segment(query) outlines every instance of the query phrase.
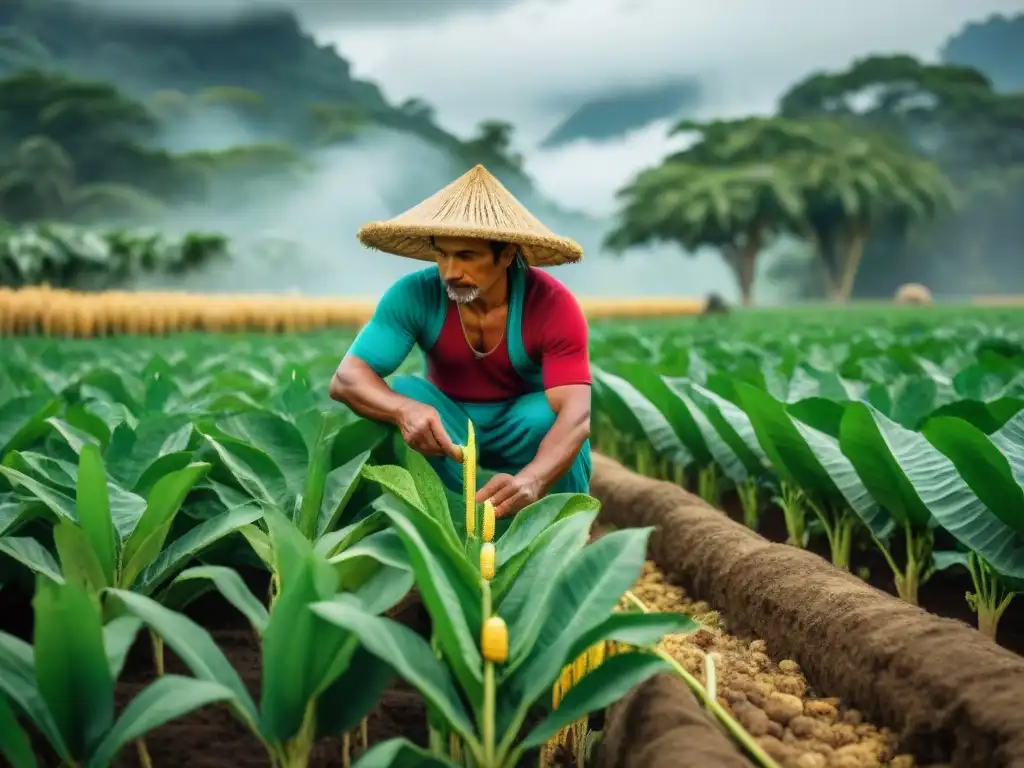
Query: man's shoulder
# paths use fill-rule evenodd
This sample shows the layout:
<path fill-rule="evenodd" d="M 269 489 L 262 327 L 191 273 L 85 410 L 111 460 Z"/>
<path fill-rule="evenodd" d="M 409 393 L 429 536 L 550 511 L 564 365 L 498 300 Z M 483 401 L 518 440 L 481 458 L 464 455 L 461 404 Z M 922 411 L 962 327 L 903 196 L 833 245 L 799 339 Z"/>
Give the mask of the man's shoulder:
<path fill-rule="evenodd" d="M 533 267 L 529 271 L 530 276 L 528 290 L 527 303 L 562 308 L 568 306 L 580 307 L 579 302 L 570 289 L 556 277 L 544 269 Z"/>
<path fill-rule="evenodd" d="M 392 298 L 418 303 L 435 297 L 440 286 L 436 264 L 404 275 L 394 282 L 389 292 Z"/>

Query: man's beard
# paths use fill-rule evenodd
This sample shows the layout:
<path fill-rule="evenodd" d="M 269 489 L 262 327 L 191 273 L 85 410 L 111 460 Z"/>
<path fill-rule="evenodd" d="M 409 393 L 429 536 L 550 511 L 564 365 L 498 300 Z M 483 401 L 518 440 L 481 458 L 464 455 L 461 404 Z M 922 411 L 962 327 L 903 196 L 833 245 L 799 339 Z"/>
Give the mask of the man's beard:
<path fill-rule="evenodd" d="M 461 305 L 468 304 L 478 299 L 483 291 L 478 287 L 472 286 L 457 286 L 447 282 L 445 285 L 448 297 L 452 300 Z"/>

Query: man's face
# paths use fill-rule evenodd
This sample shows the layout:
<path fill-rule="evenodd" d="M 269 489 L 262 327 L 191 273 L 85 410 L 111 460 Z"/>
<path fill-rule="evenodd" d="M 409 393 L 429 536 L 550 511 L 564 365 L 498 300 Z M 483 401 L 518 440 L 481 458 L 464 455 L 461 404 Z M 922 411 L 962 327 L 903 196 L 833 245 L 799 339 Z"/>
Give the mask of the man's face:
<path fill-rule="evenodd" d="M 436 258 L 440 273 L 450 299 L 460 304 L 467 304 L 478 299 L 498 282 L 515 256 L 515 246 L 508 246 L 496 257 L 489 240 L 470 238 L 438 237 L 434 239 Z"/>

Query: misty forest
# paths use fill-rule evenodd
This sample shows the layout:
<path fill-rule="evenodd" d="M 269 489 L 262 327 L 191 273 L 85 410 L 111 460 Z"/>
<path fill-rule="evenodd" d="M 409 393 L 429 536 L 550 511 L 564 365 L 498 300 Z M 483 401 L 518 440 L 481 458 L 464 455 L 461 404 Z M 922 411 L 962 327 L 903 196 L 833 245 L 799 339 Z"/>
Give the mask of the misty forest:
<path fill-rule="evenodd" d="M 542 219 L 585 245 L 589 262 L 627 259 L 647 249 L 669 249 L 676 260 L 709 248 L 726 263 L 744 304 L 756 301 L 758 275 L 775 283 L 785 300 L 889 297 L 903 282 L 925 282 L 941 295 L 1009 293 L 1024 291 L 1024 216 L 1024 17 L 995 17 L 951 32 L 938 64 L 903 55 L 866 56 L 842 71 L 810 72 L 779 99 L 775 115 L 700 122 L 681 114 L 674 129 L 686 147 L 638 174 L 619 193 L 617 214 L 604 218 L 564 209 L 537 189 L 523 168 L 512 123 L 484 120 L 472 136 L 458 137 L 439 127 L 426 99 L 392 105 L 375 84 L 355 79 L 338 51 L 316 43 L 287 12 L 269 12 L 211 26 L 104 16 L 58 0 L 5 0 L 0 15 L 0 286 L 41 284 L 81 289 L 184 285 L 194 290 L 281 291 L 276 274 L 284 260 L 310 253 L 316 270 L 331 266 L 330 291 L 344 294 L 344 257 L 359 248 L 353 230 L 366 219 L 396 215 L 474 165 L 481 162 Z M 312 280 L 290 287 L 315 294 L 323 281 Z M 687 294 L 683 286 L 658 286 L 662 294 Z"/>

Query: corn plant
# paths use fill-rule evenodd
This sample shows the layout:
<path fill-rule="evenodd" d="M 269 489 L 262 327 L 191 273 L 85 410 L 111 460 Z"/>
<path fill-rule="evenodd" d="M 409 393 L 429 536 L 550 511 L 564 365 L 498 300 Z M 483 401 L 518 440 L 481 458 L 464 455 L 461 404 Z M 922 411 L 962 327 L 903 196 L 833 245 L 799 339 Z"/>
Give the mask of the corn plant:
<path fill-rule="evenodd" d="M 132 616 L 122 616 L 104 625 L 96 601 L 87 589 L 73 582 L 59 582 L 37 575 L 34 601 L 34 645 L 0 631 L 0 751 L 13 768 L 35 768 L 39 764 L 28 738 L 17 720 L 29 719 L 63 764 L 72 768 L 107 768 L 125 746 L 165 723 L 201 707 L 231 698 L 233 691 L 218 682 L 168 674 L 147 686 L 115 717 L 114 687 L 141 622 Z"/>
<path fill-rule="evenodd" d="M 440 724 L 459 744 L 454 753 L 478 768 L 512 768 L 525 750 L 537 748 L 570 723 L 616 700 L 638 683 L 667 668 L 664 661 L 645 653 L 619 655 L 594 671 L 551 711 L 552 690 L 564 667 L 598 642 L 631 638 L 638 644 L 651 644 L 666 633 L 690 627 L 690 618 L 676 614 L 612 614 L 614 607 L 642 570 L 650 528 L 614 532 L 585 547 L 597 509 L 596 499 L 578 494 L 553 494 L 519 512 L 498 541 L 485 540 L 494 532 L 493 510 L 486 503 L 480 533 L 475 532 L 475 515 L 467 514 L 470 530 L 457 532 L 440 481 L 432 472 L 385 466 L 365 468 L 363 473 L 388 490 L 373 506 L 386 515 L 404 544 L 434 629 L 434 647 L 408 628 L 388 619 L 371 617 L 355 599 L 345 596 L 312 607 L 326 621 L 358 635 L 366 650 L 379 657 L 421 692 L 428 704 L 432 728 Z M 436 761 L 452 761 L 452 743 L 444 738 L 431 740 Z M 524 730 L 530 715 L 540 715 L 539 723 Z"/>
<path fill-rule="evenodd" d="M 56 521 L 52 529 L 57 559 L 35 538 L 11 536 L 0 538 L 0 551 L 34 571 L 58 582 L 68 581 L 83 585 L 99 599 L 106 588 L 132 589 L 144 594 L 154 594 L 205 548 L 262 516 L 259 510 L 250 505 L 202 523 L 167 545 L 168 534 L 185 497 L 209 468 L 208 464 L 192 462 L 155 480 L 145 499 L 110 482 L 97 444 L 82 444 L 77 467 L 68 466 L 74 474 L 75 496 L 11 466 L 0 466 L 0 472 L 15 486 L 28 492 L 31 504 L 45 509 Z M 29 462 L 15 453 L 8 458 L 9 463 Z"/>
<path fill-rule="evenodd" d="M 281 513 L 268 508 L 265 518 L 273 539 L 280 590 L 269 612 L 234 570 L 219 566 L 202 566 L 182 572 L 178 580 L 210 580 L 225 599 L 245 616 L 261 641 L 262 687 L 258 706 L 208 632 L 187 617 L 138 594 L 121 590 L 110 590 L 122 602 L 127 613 L 142 621 L 168 645 L 197 678 L 222 686 L 232 693 L 227 703 L 233 713 L 261 741 L 274 768 L 302 768 L 306 766 L 313 746 L 318 738 L 348 733 L 372 708 L 393 674 L 390 668 L 360 646 L 359 634 L 324 622 L 309 609 L 314 605 L 330 605 L 337 601 L 357 605 L 369 621 L 374 620 L 373 610 L 380 606 L 380 593 L 390 593 L 386 586 L 371 580 L 361 592 L 338 593 L 339 578 L 333 567 L 316 552 L 294 523 Z"/>

